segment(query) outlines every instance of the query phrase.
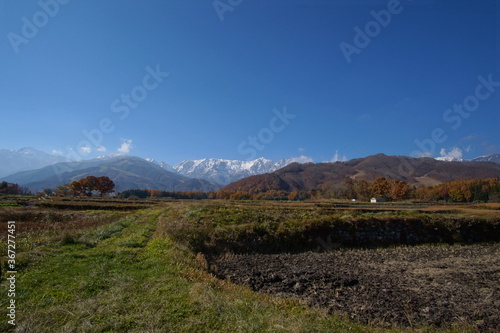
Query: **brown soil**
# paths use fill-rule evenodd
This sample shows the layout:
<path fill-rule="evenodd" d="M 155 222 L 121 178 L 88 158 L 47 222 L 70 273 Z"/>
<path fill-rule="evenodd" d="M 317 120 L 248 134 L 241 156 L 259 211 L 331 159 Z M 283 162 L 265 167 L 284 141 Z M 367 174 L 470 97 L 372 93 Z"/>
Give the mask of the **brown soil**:
<path fill-rule="evenodd" d="M 485 332 L 496 332 L 500 330 L 500 244 L 462 246 L 458 245 L 424 246 L 363 250 L 341 250 L 325 253 L 277 254 L 249 254 L 220 256 L 209 260 L 214 273 L 221 278 L 250 287 L 254 290 L 284 297 L 295 297 L 303 300 L 309 305 L 327 309 L 331 313 L 339 313 L 347 315 L 354 320 L 379 326 L 427 326 L 446 327 L 455 324 L 471 326 Z"/>

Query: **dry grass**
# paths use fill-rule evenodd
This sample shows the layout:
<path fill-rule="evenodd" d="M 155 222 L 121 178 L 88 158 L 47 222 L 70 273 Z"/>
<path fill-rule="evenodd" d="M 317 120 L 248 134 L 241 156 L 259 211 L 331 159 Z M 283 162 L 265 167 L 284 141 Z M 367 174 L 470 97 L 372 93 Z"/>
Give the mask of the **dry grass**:
<path fill-rule="evenodd" d="M 492 218 L 500 218 L 500 204 L 496 203 L 486 203 L 482 204 L 458 205 L 435 205 L 419 209 L 426 212 L 452 212 L 465 214 L 470 215 L 477 215 L 484 216 Z"/>
<path fill-rule="evenodd" d="M 16 233 L 19 235 L 30 232 L 46 231 L 51 232 L 72 232 L 97 227 L 104 224 L 112 222 L 124 215 L 119 213 L 84 211 L 62 211 L 54 209 L 13 208 L 0 208 L 0 233 L 4 234 L 7 230 L 7 221 L 16 221 Z"/>

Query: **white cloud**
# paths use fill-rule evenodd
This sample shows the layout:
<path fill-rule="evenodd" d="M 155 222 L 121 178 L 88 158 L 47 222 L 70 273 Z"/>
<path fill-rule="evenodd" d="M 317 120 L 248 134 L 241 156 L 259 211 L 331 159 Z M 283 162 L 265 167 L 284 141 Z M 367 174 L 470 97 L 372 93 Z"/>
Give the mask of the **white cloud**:
<path fill-rule="evenodd" d="M 58 156 L 62 156 L 63 152 L 61 150 L 53 149 L 52 151 L 52 155 Z"/>
<path fill-rule="evenodd" d="M 106 147 L 102 146 L 99 146 L 96 150 L 100 152 L 106 152 L 107 151 Z"/>
<path fill-rule="evenodd" d="M 307 156 L 302 155 L 298 157 L 293 157 L 289 159 L 293 161 L 293 162 L 297 162 L 302 164 L 304 163 L 308 163 L 313 162 L 313 160 L 312 158 Z"/>
<path fill-rule="evenodd" d="M 131 139 L 122 139 L 122 143 L 120 147 L 118 148 L 118 152 L 121 153 L 128 154 L 131 150 L 133 148 L 132 141 Z"/>
<path fill-rule="evenodd" d="M 347 161 L 347 157 L 344 155 L 340 156 L 338 150 L 337 150 L 331 160 L 331 162 L 343 162 Z"/>
<path fill-rule="evenodd" d="M 91 148 L 86 146 L 83 146 L 79 149 L 84 153 L 91 153 L 92 149 Z"/>
<path fill-rule="evenodd" d="M 450 151 L 446 151 L 445 147 L 440 150 L 440 155 L 442 155 L 436 159 L 438 159 L 447 161 L 462 160 L 463 158 L 463 154 L 462 150 L 458 147 L 453 147 Z"/>

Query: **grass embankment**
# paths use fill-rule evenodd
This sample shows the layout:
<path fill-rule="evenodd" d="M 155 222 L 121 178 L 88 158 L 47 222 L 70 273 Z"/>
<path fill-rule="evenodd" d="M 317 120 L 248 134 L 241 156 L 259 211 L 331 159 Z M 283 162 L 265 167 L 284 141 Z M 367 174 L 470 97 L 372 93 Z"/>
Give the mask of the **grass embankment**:
<path fill-rule="evenodd" d="M 225 252 L 244 253 L 266 253 L 299 252 L 314 250 L 329 250 L 341 247 L 372 247 L 434 243 L 470 243 L 500 241 L 500 213 L 491 209 L 486 215 L 483 208 L 449 206 L 430 209 L 417 206 L 404 208 L 387 205 L 377 205 L 366 208 L 355 205 L 339 205 L 323 203 L 216 202 L 205 201 L 182 206 L 178 204 L 169 211 L 171 223 L 167 225 L 167 232 L 175 241 L 188 245 L 194 252 L 212 253 L 217 254 Z"/>
<path fill-rule="evenodd" d="M 66 231 L 57 238 L 53 235 L 34 235 L 37 231 L 22 232 L 18 236 L 18 256 L 24 257 L 25 265 L 18 270 L 16 285 L 16 332 L 281 332 L 373 332 L 372 328 L 348 322 L 305 307 L 297 302 L 257 294 L 247 289 L 217 279 L 203 269 L 204 261 L 173 241 L 163 232 L 170 222 L 166 211 L 153 210 L 139 212 L 106 225 L 73 232 Z M 8 300 L 1 297 L 0 332 L 14 331 L 13 327 L 7 323 L 6 308 Z M 37 245 L 29 247 L 23 240 L 27 237 L 37 238 Z M 6 283 L 2 277 L 2 290 L 6 290 Z M 2 251 L 7 247 L 2 239 Z"/>

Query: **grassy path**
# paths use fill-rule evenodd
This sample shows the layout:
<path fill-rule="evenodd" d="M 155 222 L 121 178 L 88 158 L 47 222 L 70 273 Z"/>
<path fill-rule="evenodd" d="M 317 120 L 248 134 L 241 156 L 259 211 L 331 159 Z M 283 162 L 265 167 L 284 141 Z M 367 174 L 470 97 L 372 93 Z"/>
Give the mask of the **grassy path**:
<path fill-rule="evenodd" d="M 76 235 L 69 235 L 61 242 L 53 243 L 41 250 L 42 259 L 29 265 L 18 273 L 16 296 L 17 311 L 16 332 L 375 332 L 373 328 L 350 323 L 314 310 L 306 309 L 297 302 L 268 297 L 217 279 L 202 270 L 203 262 L 191 253 L 170 240 L 162 231 L 166 219 L 163 210 L 141 212 L 104 226 Z M 7 301 L 2 296 L 0 332 L 13 331 L 6 318 Z M 2 277 L 2 294 L 7 284 Z"/>

